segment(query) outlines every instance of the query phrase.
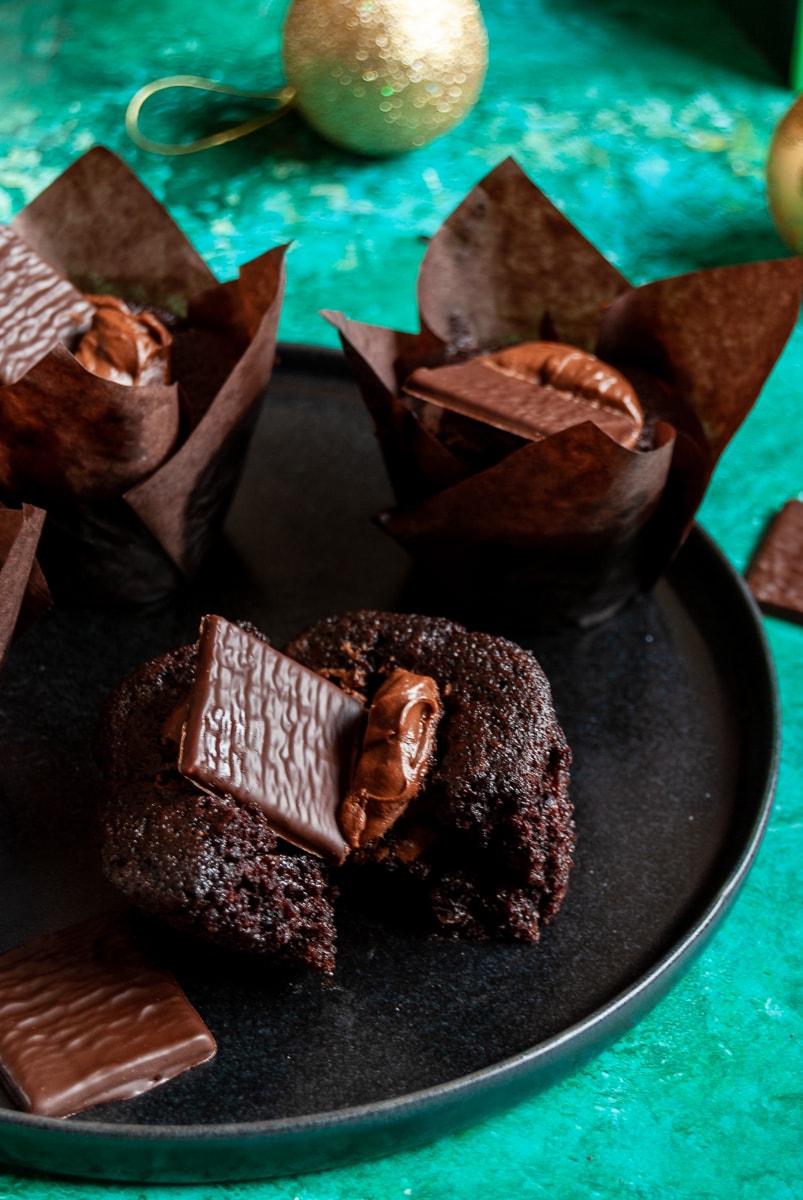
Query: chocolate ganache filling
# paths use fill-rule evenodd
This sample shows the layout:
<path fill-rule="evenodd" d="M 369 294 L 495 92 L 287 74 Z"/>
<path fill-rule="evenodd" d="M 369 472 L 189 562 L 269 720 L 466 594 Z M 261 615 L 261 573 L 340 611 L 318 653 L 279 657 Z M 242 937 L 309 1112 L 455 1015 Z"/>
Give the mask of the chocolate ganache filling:
<path fill-rule="evenodd" d="M 360 755 L 354 771 L 348 793 L 339 812 L 339 822 L 351 847 L 356 849 L 380 836 L 390 828 L 418 793 L 430 766 L 437 726 L 442 712 L 437 685 L 432 678 L 396 668 L 378 690 L 369 709 Z"/>
<path fill-rule="evenodd" d="M 147 310 L 133 312 L 123 300 L 111 295 L 88 295 L 87 299 L 95 308 L 89 329 L 81 336 L 74 353 L 75 357 L 85 368 L 101 378 L 127 385 L 168 384 L 171 377 L 170 360 L 171 334 L 155 314 Z"/>

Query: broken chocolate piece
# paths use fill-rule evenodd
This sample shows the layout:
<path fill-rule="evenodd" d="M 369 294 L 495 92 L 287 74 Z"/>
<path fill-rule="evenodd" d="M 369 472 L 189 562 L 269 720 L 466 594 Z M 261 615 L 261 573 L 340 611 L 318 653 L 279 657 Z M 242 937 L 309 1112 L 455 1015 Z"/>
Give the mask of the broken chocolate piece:
<path fill-rule="evenodd" d="M 0 667 L 4 660 L 13 637 L 50 606 L 51 600 L 49 589 L 35 558 L 37 547 L 46 515 L 44 511 L 25 504 L 21 510 L 9 509 L 0 504 Z"/>
<path fill-rule="evenodd" d="M 169 353 L 172 342 L 172 335 L 155 314 L 146 310 L 134 313 L 122 299 L 110 295 L 88 296 L 95 309 L 89 330 L 83 334 L 75 350 L 75 357 L 85 368 L 94 374 L 114 382 L 130 385 L 169 384 L 171 380 Z"/>
<path fill-rule="evenodd" d="M 260 809 L 278 835 L 302 849 L 341 862 L 348 851 L 336 817 L 348 784 L 348 776 L 363 717 L 363 706 L 356 699 L 276 650 L 250 632 L 217 616 L 207 616 L 202 623 L 197 670 L 179 755 L 179 771 L 197 786 L 214 794 L 227 794 L 243 804 Z"/>
<path fill-rule="evenodd" d="M 412 373 L 404 386 L 404 392 L 422 401 L 483 422 L 527 440 L 538 440 L 590 420 L 621 445 L 632 449 L 638 441 L 643 425 L 643 413 L 634 389 L 620 373 L 596 357 L 574 347 L 553 342 L 529 342 L 461 363 L 433 368 L 422 367 Z"/>
<path fill-rule="evenodd" d="M 379 689 L 370 706 L 361 751 L 348 792 L 338 817 L 350 845 L 354 850 L 380 836 L 394 824 L 420 790 L 431 760 L 436 730 L 442 712 L 437 685 L 432 678 L 396 668 Z"/>
<path fill-rule="evenodd" d="M 175 980 L 150 960 L 125 918 L 105 916 L 47 935 L 0 955 L 0 1071 L 14 1101 L 22 1109 L 45 1116 L 64 1117 L 100 1103 L 131 1098 L 214 1056 L 215 1040 Z"/>
<path fill-rule="evenodd" d="M 746 579 L 750 590 L 762 609 L 768 613 L 803 623 L 803 501 L 790 499 L 772 521 L 749 568 Z"/>

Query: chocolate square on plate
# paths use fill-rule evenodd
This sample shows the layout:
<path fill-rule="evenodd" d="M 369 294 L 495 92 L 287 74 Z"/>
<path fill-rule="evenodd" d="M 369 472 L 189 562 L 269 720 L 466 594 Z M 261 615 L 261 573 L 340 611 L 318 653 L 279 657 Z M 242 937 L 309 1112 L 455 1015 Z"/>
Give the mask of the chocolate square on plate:
<path fill-rule="evenodd" d="M 41 1115 L 61 1118 L 103 1102 L 133 1097 L 214 1056 L 215 1040 L 173 977 L 153 962 L 125 918 L 105 915 L 41 937 L 0 955 L 0 1075 L 19 1108 Z"/>

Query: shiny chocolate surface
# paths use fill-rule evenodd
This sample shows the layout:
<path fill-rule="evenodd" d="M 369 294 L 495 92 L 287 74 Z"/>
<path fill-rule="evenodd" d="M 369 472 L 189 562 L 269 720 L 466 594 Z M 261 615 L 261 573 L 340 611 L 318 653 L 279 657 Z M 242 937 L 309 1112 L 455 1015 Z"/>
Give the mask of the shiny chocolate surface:
<path fill-rule="evenodd" d="M 135 314 L 121 298 L 108 295 L 86 297 L 95 308 L 90 327 L 81 337 L 75 349 L 75 357 L 89 371 L 113 382 L 125 384 L 168 384 L 171 378 L 170 361 L 171 334 L 155 314 L 145 310 Z"/>
<path fill-rule="evenodd" d="M 26 245 L 24 241 L 8 228 L 0 225 L 0 385 L 14 383 L 55 345 L 68 339 L 93 315 L 93 305 L 76 288 Z"/>
<path fill-rule="evenodd" d="M 381 835 L 396 821 L 419 791 L 430 764 L 441 710 L 438 687 L 432 678 L 396 668 L 378 689 L 369 708 L 359 757 L 338 818 L 350 845 L 356 848 Z"/>
<path fill-rule="evenodd" d="M 294 662 L 248 631 L 217 616 L 207 616 L 202 625 L 195 685 L 190 697 L 179 758 L 179 771 L 199 787 L 213 792 L 230 794 L 245 804 L 258 807 L 265 813 L 275 831 L 296 846 L 341 862 L 347 850 L 336 816 L 345 790 L 364 709 L 361 703 L 318 675 Z"/>
<path fill-rule="evenodd" d="M 643 412 L 633 387 L 617 370 L 590 353 L 558 342 L 530 342 L 473 358 L 465 362 L 432 368 L 420 367 L 406 381 L 404 391 L 418 399 L 529 440 L 538 440 L 585 421 L 591 421 L 615 440 L 629 448 L 636 446 L 643 424 Z"/>
<path fill-rule="evenodd" d="M 214 1056 L 216 1042 L 174 979 L 154 963 L 124 917 L 101 917 L 45 935 L 0 955 L 0 1073 L 18 1107 L 43 1116 L 64 1117 L 107 1101 L 131 1099 Z"/>

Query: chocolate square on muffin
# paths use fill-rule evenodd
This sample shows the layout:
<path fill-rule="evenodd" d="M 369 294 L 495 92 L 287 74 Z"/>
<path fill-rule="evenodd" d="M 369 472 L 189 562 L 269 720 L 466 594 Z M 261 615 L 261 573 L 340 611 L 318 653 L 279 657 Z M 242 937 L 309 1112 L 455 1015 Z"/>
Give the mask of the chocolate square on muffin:
<path fill-rule="evenodd" d="M 164 209 L 121 160 L 100 146 L 80 158 L 0 232 L 4 321 L 0 327 L 0 499 L 10 504 L 33 503 L 49 511 L 41 549 L 44 572 L 60 597 L 141 602 L 163 597 L 195 574 L 221 527 L 238 482 L 265 388 L 271 377 L 284 284 L 284 247 L 276 247 L 241 267 L 236 279 L 220 285 Z"/>
<path fill-rule="evenodd" d="M 561 624 L 588 626 L 613 614 L 633 596 L 652 587 L 682 545 L 722 450 L 755 401 L 797 318 L 803 286 L 803 261 L 791 259 L 714 268 L 633 287 L 558 210 L 510 159 L 483 178 L 434 235 L 427 248 L 417 282 L 420 332 L 406 333 L 353 321 L 341 313 L 326 313 L 336 328 L 372 419 L 396 498 L 396 507 L 377 515 L 382 527 L 408 550 L 423 579 L 438 584 L 437 609 L 481 625 L 491 619 L 508 628 Z M 558 344 L 557 358 L 590 355 L 579 375 L 605 377 L 633 393 L 642 415 L 621 407 L 615 419 L 626 424 L 617 434 L 598 392 L 590 397 L 579 377 L 556 388 L 528 358 Z M 533 419 L 538 409 L 549 417 L 541 430 Z"/>

